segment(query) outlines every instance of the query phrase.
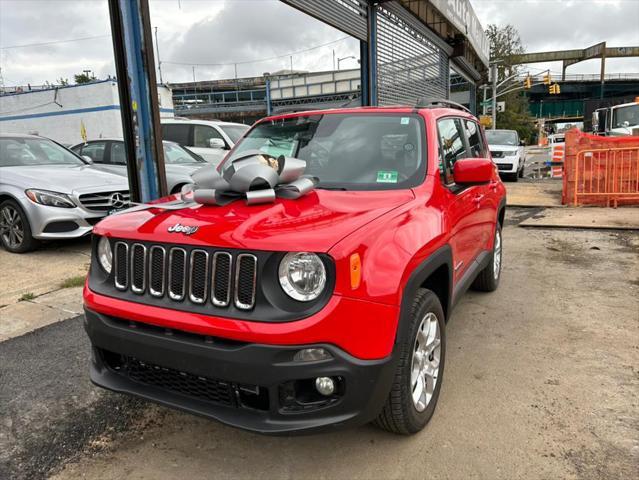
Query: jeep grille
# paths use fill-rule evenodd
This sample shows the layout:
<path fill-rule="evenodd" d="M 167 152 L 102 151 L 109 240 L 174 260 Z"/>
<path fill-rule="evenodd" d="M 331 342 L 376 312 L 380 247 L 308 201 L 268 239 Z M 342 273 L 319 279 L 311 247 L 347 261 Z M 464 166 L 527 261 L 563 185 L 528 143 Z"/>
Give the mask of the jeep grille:
<path fill-rule="evenodd" d="M 180 247 L 167 247 L 159 245 L 147 245 L 117 241 L 114 248 L 114 286 L 121 291 L 131 291 L 138 295 L 148 295 L 158 298 L 166 296 L 174 302 L 188 301 L 198 305 L 210 302 L 217 307 L 228 307 L 232 299 L 236 308 L 249 311 L 255 306 L 257 271 L 257 257 L 246 253 L 238 254 L 235 260 L 231 253 L 224 251 L 213 251 L 197 248 L 189 251 Z"/>

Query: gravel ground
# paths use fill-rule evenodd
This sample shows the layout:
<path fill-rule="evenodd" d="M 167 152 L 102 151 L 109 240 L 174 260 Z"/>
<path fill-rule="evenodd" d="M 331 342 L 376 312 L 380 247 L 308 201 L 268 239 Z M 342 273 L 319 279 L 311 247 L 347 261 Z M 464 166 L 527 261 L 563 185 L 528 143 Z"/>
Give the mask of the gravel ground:
<path fill-rule="evenodd" d="M 261 478 L 485 478 L 489 479 L 542 478 L 616 479 L 635 478 L 639 464 L 639 234 L 602 231 L 522 229 L 515 225 L 536 211 L 510 209 L 504 231 L 505 263 L 500 290 L 491 294 L 468 293 L 458 306 L 448 326 L 448 354 L 445 379 L 436 413 L 426 430 L 412 437 L 396 437 L 369 426 L 321 435 L 298 437 L 264 437 L 237 430 L 206 420 L 91 388 L 86 375 L 87 343 L 76 318 L 0 344 L 0 461 L 0 478 L 38 478 L 49 474 L 58 479 Z"/>

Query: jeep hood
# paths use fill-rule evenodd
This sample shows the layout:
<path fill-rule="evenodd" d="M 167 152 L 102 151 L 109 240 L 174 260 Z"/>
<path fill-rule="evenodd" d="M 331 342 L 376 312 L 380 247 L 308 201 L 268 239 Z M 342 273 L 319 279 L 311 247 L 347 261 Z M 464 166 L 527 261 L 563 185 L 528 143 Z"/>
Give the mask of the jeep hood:
<path fill-rule="evenodd" d="M 414 198 L 412 190 L 382 191 L 331 191 L 318 189 L 297 200 L 278 199 L 273 203 L 249 206 L 242 199 L 225 206 L 201 206 L 170 211 L 153 209 L 128 213 L 107 217 L 94 228 L 94 233 L 115 237 L 162 243 L 184 244 L 253 250 L 325 252 L 346 236 L 382 215 Z M 169 228 L 179 224 L 189 227 L 198 227 L 196 231 L 189 235 L 179 232 L 169 232 Z"/>

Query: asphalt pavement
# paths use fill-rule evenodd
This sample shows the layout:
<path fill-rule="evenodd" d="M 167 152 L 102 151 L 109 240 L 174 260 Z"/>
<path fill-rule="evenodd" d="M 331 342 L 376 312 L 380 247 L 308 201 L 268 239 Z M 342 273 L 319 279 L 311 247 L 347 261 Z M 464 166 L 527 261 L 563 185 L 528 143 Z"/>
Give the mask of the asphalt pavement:
<path fill-rule="evenodd" d="M 448 347 L 446 378 L 435 417 L 424 431 L 412 437 L 398 437 L 368 426 L 306 437 L 266 437 L 244 432 L 207 420 L 98 389 L 88 379 L 89 346 L 78 316 L 0 343 L 0 479 L 90 479 L 255 478 L 272 479 L 319 478 L 417 478 L 556 479 L 615 480 L 632 477 L 639 468 L 637 344 L 639 300 L 639 236 L 634 232 L 526 229 L 518 227 L 519 222 L 538 213 L 535 209 L 510 209 L 504 232 L 504 270 L 499 291 L 489 294 L 470 292 L 460 303 L 447 327 Z"/>
<path fill-rule="evenodd" d="M 91 444 L 102 437 L 124 431 L 138 415 L 143 402 L 95 388 L 88 379 L 89 343 L 82 326 L 82 317 L 75 317 L 0 343 L 0 472 L 0 479 L 33 480 L 44 478 L 63 461 L 67 461 L 91 450 Z"/>

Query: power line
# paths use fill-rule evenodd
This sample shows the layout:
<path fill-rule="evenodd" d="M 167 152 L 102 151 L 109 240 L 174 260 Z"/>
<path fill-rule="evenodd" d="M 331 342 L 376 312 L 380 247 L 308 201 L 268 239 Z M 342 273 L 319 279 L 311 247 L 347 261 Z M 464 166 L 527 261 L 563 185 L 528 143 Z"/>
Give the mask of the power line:
<path fill-rule="evenodd" d="M 4 50 L 22 48 L 34 47 L 51 45 L 56 44 L 73 42 L 89 40 L 93 39 L 111 37 L 110 33 L 105 35 L 101 35 L 62 40 L 46 42 L 27 44 L 7 46 L 5 47 L 0 47 L 0 50 Z"/>
<path fill-rule="evenodd" d="M 340 42 L 348 38 L 352 38 L 349 36 L 345 36 L 338 39 L 326 43 L 301 50 L 287 53 L 267 58 L 225 63 L 206 63 L 188 62 L 162 61 L 163 64 L 168 64 L 188 66 L 226 66 L 259 63 L 278 59 L 307 52 Z"/>

